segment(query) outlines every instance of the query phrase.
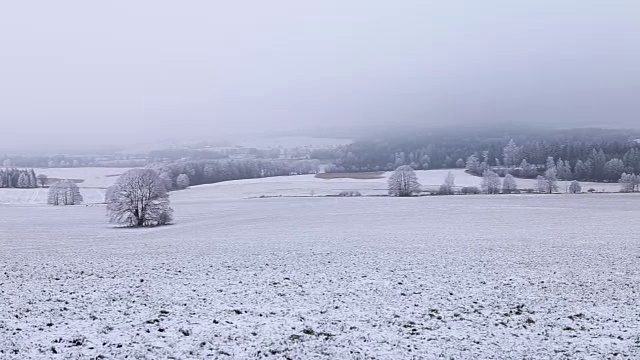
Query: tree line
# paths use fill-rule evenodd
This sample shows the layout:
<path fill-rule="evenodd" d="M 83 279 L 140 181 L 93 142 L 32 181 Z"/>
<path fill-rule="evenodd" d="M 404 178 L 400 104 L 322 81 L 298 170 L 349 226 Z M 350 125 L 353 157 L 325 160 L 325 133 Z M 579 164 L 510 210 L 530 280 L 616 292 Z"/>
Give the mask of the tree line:
<path fill-rule="evenodd" d="M 245 160 L 195 160 L 179 161 L 153 165 L 149 167 L 154 169 L 163 181 L 167 190 L 181 189 L 191 185 L 201 185 L 233 180 L 249 179 L 298 174 L 310 174 L 319 172 L 320 160 L 279 161 L 273 160 L 247 159 Z"/>
<path fill-rule="evenodd" d="M 485 169 L 491 168 L 502 176 L 506 175 L 505 169 L 510 168 L 509 173 L 517 177 L 530 178 L 535 179 L 547 170 L 552 158 L 559 178 L 568 180 L 617 182 L 623 173 L 632 174 L 640 174 L 640 145 L 630 133 L 592 129 L 588 130 L 561 131 L 554 133 L 547 132 L 538 134 L 507 137 L 488 134 L 470 135 L 466 133 L 446 134 L 437 133 L 420 138 L 410 136 L 392 139 L 380 139 L 373 141 L 359 141 L 333 151 L 332 155 L 326 152 L 313 154 L 312 156 L 333 157 L 332 164 L 325 170 L 332 172 L 390 171 L 402 165 L 407 165 L 416 170 L 447 168 L 465 168 L 474 174 L 481 176 Z"/>
<path fill-rule="evenodd" d="M 49 156 L 33 155 L 0 155 L 0 164 L 5 167 L 38 168 L 72 168 L 83 167 L 135 167 L 146 166 L 148 163 L 147 159 L 132 155 L 111 154 L 102 156 L 90 155 L 53 155 Z"/>
<path fill-rule="evenodd" d="M 455 177 L 452 172 L 448 173 L 442 184 L 437 191 L 429 191 L 429 193 L 439 195 L 453 195 L 458 193 L 463 195 L 484 193 L 485 194 L 507 194 L 520 193 L 521 191 L 518 186 L 516 179 L 512 174 L 507 173 L 502 181 L 498 174 L 490 169 L 488 169 L 483 172 L 480 188 L 472 186 L 463 187 L 459 190 L 455 190 Z M 388 192 L 390 196 L 408 197 L 422 194 L 423 190 L 415 172 L 411 166 L 407 165 L 401 165 L 388 177 Z M 538 176 L 535 189 L 525 189 L 524 191 L 530 192 L 547 193 L 553 193 L 558 191 L 557 180 L 553 173 L 548 171 L 543 175 Z M 638 181 L 639 177 L 631 176 L 626 184 L 624 184 L 621 191 L 634 191 L 633 189 L 638 188 Z M 574 179 L 568 188 L 568 192 L 573 194 L 582 193 L 582 187 L 578 181 Z"/>
<path fill-rule="evenodd" d="M 38 179 L 34 170 L 32 169 L 18 169 L 14 168 L 12 169 L 8 169 L 0 170 L 0 188 L 34 188 L 38 187 Z"/>
<path fill-rule="evenodd" d="M 605 182 L 616 182 L 620 180 L 623 174 L 640 174 L 640 149 L 632 147 L 621 155 L 620 158 L 608 156 L 603 149 L 592 149 L 585 158 L 578 158 L 574 162 L 560 158 L 556 159 L 552 156 L 548 156 L 543 164 L 530 163 L 524 155 L 523 147 L 516 145 L 515 140 L 511 140 L 503 149 L 502 157 L 493 159 L 489 157 L 488 151 L 483 151 L 481 156 L 474 154 L 468 157 L 465 163 L 466 170 L 472 174 L 480 176 L 489 168 L 504 177 L 508 173 L 521 178 L 536 178 L 550 171 L 554 172 L 559 180 L 571 180 Z"/>

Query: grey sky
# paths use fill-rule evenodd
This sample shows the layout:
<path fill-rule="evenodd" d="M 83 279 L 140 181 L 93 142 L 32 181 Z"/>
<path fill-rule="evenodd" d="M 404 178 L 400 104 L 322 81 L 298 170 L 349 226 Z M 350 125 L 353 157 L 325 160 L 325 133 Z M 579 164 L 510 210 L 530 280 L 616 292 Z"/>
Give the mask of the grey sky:
<path fill-rule="evenodd" d="M 634 0 L 486 1 L 369 0 L 281 1 L 166 1 L 162 0 L 44 1 L 3 1 L 0 10 L 0 151 L 33 142 L 60 147 L 72 141 L 85 146 L 174 137 L 218 137 L 236 133 L 389 123 L 440 124 L 499 121 L 577 125 L 640 126 L 640 2 Z"/>

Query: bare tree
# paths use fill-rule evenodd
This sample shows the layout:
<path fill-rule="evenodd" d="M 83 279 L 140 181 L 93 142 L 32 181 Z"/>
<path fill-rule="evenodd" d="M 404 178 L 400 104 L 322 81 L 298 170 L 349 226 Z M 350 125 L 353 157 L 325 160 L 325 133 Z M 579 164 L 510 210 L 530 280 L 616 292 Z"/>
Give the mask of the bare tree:
<path fill-rule="evenodd" d="M 113 186 L 109 188 L 106 195 L 107 209 L 107 213 L 111 222 L 134 227 L 164 225 L 168 223 L 172 220 L 172 210 L 170 206 L 169 197 L 163 181 L 154 170 L 148 169 L 134 169 L 126 172 L 121 176 Z"/>
<path fill-rule="evenodd" d="M 441 185 L 439 189 L 438 194 L 443 195 L 453 195 L 454 193 L 455 177 L 451 172 L 448 172 L 443 184 Z"/>
<path fill-rule="evenodd" d="M 37 174 L 37 180 L 39 184 L 40 182 L 41 187 L 45 187 L 47 183 L 48 178 L 47 175 L 43 174 L 39 174 L 38 176 Z"/>
<path fill-rule="evenodd" d="M 556 171 L 555 166 L 545 171 L 544 176 L 537 176 L 537 188 L 538 192 L 543 193 L 548 193 L 550 194 L 554 192 L 558 191 Z"/>
<path fill-rule="evenodd" d="M 499 176 L 491 170 L 485 170 L 483 173 L 483 179 L 481 185 L 483 191 L 488 194 L 496 194 L 500 193 L 500 188 L 501 184 Z"/>
<path fill-rule="evenodd" d="M 551 193 L 558 191 L 557 178 L 557 170 L 554 168 L 550 168 L 552 169 L 547 169 L 544 174 L 544 177 L 546 185 L 546 192 Z"/>
<path fill-rule="evenodd" d="M 401 165 L 391 175 L 388 180 L 388 187 L 389 195 L 405 197 L 420 193 L 420 187 L 421 188 L 414 170 L 409 165 Z"/>
<path fill-rule="evenodd" d="M 580 184 L 577 180 L 573 180 L 575 181 L 572 181 L 569 187 L 569 192 L 573 194 L 581 193 L 582 189 Z"/>
<path fill-rule="evenodd" d="M 629 174 L 623 173 L 619 181 L 621 185 L 621 192 L 635 192 L 640 190 L 640 177 L 634 174 Z"/>
<path fill-rule="evenodd" d="M 546 191 L 546 181 L 543 175 L 538 175 L 536 179 L 536 190 L 540 193 L 545 193 Z"/>
<path fill-rule="evenodd" d="M 514 177 L 510 174 L 507 174 L 504 179 L 502 189 L 503 193 L 508 194 L 516 192 L 518 192 L 518 187 Z"/>
<path fill-rule="evenodd" d="M 48 193 L 48 197 L 47 202 L 48 204 L 57 206 L 60 205 L 60 195 L 59 197 L 60 189 L 60 182 L 55 183 L 49 187 Z"/>

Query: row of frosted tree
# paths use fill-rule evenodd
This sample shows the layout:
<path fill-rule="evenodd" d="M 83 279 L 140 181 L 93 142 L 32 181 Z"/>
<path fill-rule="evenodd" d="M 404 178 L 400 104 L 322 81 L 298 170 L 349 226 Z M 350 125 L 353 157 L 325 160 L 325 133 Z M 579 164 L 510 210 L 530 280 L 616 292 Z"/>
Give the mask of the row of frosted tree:
<path fill-rule="evenodd" d="M 144 166 L 149 162 L 145 159 L 135 155 L 109 154 L 104 156 L 86 155 L 53 155 L 49 156 L 29 155 L 0 155 L 0 165 L 8 168 L 12 167 L 31 168 L 47 168 L 94 167 L 135 167 Z"/>
<path fill-rule="evenodd" d="M 6 169 L 0 170 L 0 188 L 34 188 L 38 187 L 38 179 L 34 170 L 32 169 Z"/>
<path fill-rule="evenodd" d="M 297 174 L 316 174 L 320 168 L 320 160 L 281 161 L 252 159 L 246 160 L 196 160 L 180 161 L 153 165 L 152 169 L 156 170 L 168 190 L 173 190 L 185 188 L 190 185 L 210 184 L 224 181 L 259 178 Z"/>
<path fill-rule="evenodd" d="M 471 186 L 469 187 L 463 187 L 458 190 L 455 189 L 455 177 L 450 171 L 437 191 L 428 191 L 437 195 L 472 194 L 507 194 L 520 193 L 521 191 L 518 186 L 516 179 L 513 175 L 508 174 L 501 180 L 500 176 L 492 170 L 488 169 L 483 174 L 480 188 Z M 422 193 L 422 187 L 413 168 L 407 165 L 401 165 L 390 176 L 388 180 L 388 187 L 389 195 L 402 197 L 418 195 Z M 558 191 L 557 180 L 552 173 L 545 173 L 545 175 L 539 175 L 534 189 L 522 189 L 522 191 L 544 193 L 553 193 Z M 567 190 L 568 192 L 574 194 L 583 192 L 579 181 L 573 180 Z M 638 180 L 638 177 L 632 177 L 629 181 Z"/>
<path fill-rule="evenodd" d="M 526 158 L 522 157 L 522 149 L 512 139 L 503 149 L 502 161 L 496 158 L 492 162 L 487 151 L 483 151 L 481 157 L 476 154 L 470 155 L 464 165 L 469 173 L 480 176 L 488 169 L 496 172 L 501 176 L 508 174 L 523 178 L 536 178 L 540 176 L 551 176 L 561 180 L 571 180 L 605 182 L 616 182 L 620 180 L 623 174 L 640 174 L 640 149 L 634 147 L 625 152 L 622 158 L 611 158 L 601 149 L 593 149 L 585 159 L 577 159 L 574 164 L 570 160 L 556 159 L 549 155 L 543 164 L 535 164 L 528 162 Z"/>
<path fill-rule="evenodd" d="M 83 198 L 80 192 L 80 190 L 76 183 L 71 180 L 63 180 L 55 183 L 49 187 L 47 204 L 58 206 L 67 205 L 79 205 L 83 203 Z"/>
<path fill-rule="evenodd" d="M 449 134 L 442 132 L 418 137 L 409 135 L 395 138 L 385 138 L 369 141 L 359 141 L 329 153 L 325 152 L 314 155 L 332 160 L 332 164 L 326 168 L 329 172 L 391 171 L 402 165 L 408 165 L 415 170 L 446 168 L 465 168 L 480 176 L 486 169 L 491 168 L 502 176 L 506 175 L 506 168 L 513 176 L 535 179 L 550 168 L 549 163 L 552 158 L 559 178 L 570 180 L 608 182 L 618 181 L 623 173 L 632 174 L 640 174 L 640 144 L 630 133 L 594 129 L 548 132 L 532 135 L 500 136 L 491 132 L 475 134 L 454 131 Z M 468 161 L 473 156 L 471 165 Z"/>

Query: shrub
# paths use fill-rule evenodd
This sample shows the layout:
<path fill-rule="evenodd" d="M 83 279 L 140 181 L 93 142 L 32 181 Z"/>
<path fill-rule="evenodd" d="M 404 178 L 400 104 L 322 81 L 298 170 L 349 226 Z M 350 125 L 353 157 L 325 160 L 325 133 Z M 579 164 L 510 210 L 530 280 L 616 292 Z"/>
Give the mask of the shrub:
<path fill-rule="evenodd" d="M 461 193 L 466 195 L 469 194 L 480 194 L 480 189 L 477 187 L 473 187 L 464 187 L 461 189 Z"/>
<path fill-rule="evenodd" d="M 343 197 L 358 197 L 363 195 L 358 191 L 343 191 L 339 193 L 338 196 Z"/>

